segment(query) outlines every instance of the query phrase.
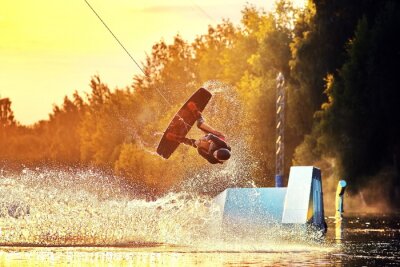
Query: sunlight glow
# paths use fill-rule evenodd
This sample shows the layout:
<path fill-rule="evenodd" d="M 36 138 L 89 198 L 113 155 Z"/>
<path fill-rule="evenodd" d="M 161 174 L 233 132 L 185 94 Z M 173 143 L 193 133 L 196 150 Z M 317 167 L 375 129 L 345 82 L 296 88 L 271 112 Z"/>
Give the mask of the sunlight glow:
<path fill-rule="evenodd" d="M 29 1 L 21 0 L 3 0 L 0 12 L 0 97 L 10 97 L 16 119 L 23 124 L 31 124 L 39 120 L 46 119 L 54 104 L 61 104 L 65 95 L 71 96 L 75 90 L 82 92 L 88 91 L 89 78 L 97 73 L 112 88 L 130 86 L 134 74 L 140 72 L 88 7 L 83 0 L 77 0 L 65 2 L 46 0 Z M 228 17 L 235 23 L 239 23 L 241 15 L 240 11 L 247 2 L 268 10 L 273 7 L 273 1 L 262 1 L 258 0 L 248 1 L 237 0 L 231 1 L 201 1 L 175 0 L 169 1 L 153 0 L 144 2 L 120 0 L 113 2 L 102 0 L 89 1 L 138 62 L 144 61 L 146 53 L 150 53 L 153 44 L 163 38 L 169 43 L 177 32 L 187 40 L 191 41 L 198 35 L 205 33 L 209 24 L 215 24 Z M 305 0 L 298 0 L 299 6 Z"/>

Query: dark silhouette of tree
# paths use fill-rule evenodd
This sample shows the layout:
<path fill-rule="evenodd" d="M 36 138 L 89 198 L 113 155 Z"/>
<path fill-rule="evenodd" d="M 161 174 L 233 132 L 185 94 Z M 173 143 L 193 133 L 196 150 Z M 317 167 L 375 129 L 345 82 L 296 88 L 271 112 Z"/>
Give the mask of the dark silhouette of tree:
<path fill-rule="evenodd" d="M 15 121 L 14 117 L 13 112 L 11 109 L 11 101 L 7 98 L 2 98 L 4 99 L 0 99 L 0 128 L 9 127 L 7 126 L 15 125 L 16 122 Z"/>

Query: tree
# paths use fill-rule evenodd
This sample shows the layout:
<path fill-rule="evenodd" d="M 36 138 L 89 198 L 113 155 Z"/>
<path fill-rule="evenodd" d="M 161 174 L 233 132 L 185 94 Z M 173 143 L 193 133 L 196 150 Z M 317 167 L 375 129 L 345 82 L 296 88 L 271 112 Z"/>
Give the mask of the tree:
<path fill-rule="evenodd" d="M 313 115 L 318 110 L 326 99 L 324 93 L 324 80 L 327 74 L 331 74 L 336 75 L 336 70 L 344 63 L 346 54 L 345 45 L 354 34 L 354 32 L 358 21 L 364 14 L 367 18 L 375 16 L 376 12 L 383 1 L 352 1 L 342 0 L 336 1 L 317 0 L 309 2 L 304 15 L 300 17 L 296 24 L 294 41 L 291 46 L 292 54 L 292 59 L 290 63 L 292 81 L 294 88 L 290 97 L 291 105 L 289 117 L 289 122 L 298 131 L 301 136 L 311 133 L 313 122 Z"/>
<path fill-rule="evenodd" d="M 11 101 L 7 98 L 3 98 L 5 99 L 0 99 L 0 128 L 4 128 L 16 124 L 14 117 L 13 112 L 11 109 Z"/>
<path fill-rule="evenodd" d="M 49 120 L 46 124 L 46 136 L 44 136 L 48 145 L 48 156 L 50 160 L 64 164 L 76 164 L 81 162 L 80 153 L 81 142 L 78 130 L 86 107 L 83 100 L 76 91 L 73 96 L 73 101 L 66 97 L 64 99 L 63 105 L 60 107 L 54 105 L 53 112 L 50 116 Z"/>
<path fill-rule="evenodd" d="M 399 131 L 396 123 L 400 118 L 400 110 L 396 102 L 400 95 L 397 87 L 396 70 L 400 55 L 395 38 L 396 34 L 400 32 L 400 9 L 398 3 L 391 1 L 381 4 L 376 12 L 376 17 L 363 16 L 358 22 L 354 36 L 347 45 L 345 62 L 336 75 L 329 75 L 326 81 L 326 90 L 327 100 L 322 106 L 322 110 L 316 113 L 317 119 L 310 137 L 320 154 L 334 156 L 338 159 L 340 174 L 352 183 L 352 190 L 360 189 L 373 179 L 375 175 L 385 170 L 386 174 L 377 176 L 386 178 L 381 181 L 391 189 L 392 197 L 399 196 Z"/>
<path fill-rule="evenodd" d="M 0 99 L 0 159 L 5 158 L 8 152 L 9 148 L 9 140 L 7 140 L 14 129 L 16 125 L 16 122 L 14 118 L 12 109 L 11 108 L 11 101 L 7 98 L 3 98 L 5 99 Z"/>

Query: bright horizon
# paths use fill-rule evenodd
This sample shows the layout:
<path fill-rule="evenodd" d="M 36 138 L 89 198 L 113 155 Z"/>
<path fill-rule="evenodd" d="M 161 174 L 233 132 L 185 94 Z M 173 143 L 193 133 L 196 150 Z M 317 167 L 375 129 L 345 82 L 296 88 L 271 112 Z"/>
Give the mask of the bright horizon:
<path fill-rule="evenodd" d="M 90 90 L 89 83 L 92 76 L 98 74 L 105 83 L 112 89 L 125 87 L 131 85 L 133 76 L 141 72 L 97 18 L 83 0 L 64 1 L 40 0 L 35 1 L 13 0 L 3 0 L 0 16 L 0 98 L 6 97 L 10 98 L 16 120 L 25 125 L 30 125 L 40 120 L 48 119 L 48 115 L 52 110 L 54 104 L 60 105 L 66 95 L 70 97 L 76 89 L 82 96 Z M 214 0 L 195 1 L 189 0 L 171 0 L 167 2 L 160 0 L 151 0 L 139 3 L 122 0 L 111 2 L 103 0 L 91 0 L 90 3 L 137 61 L 142 63 L 146 54 L 151 52 L 152 45 L 162 39 L 171 44 L 174 35 L 179 34 L 190 43 L 197 36 L 206 33 L 208 25 L 215 25 L 228 17 L 236 26 L 240 21 L 242 8 L 248 3 L 270 11 L 274 5 L 274 1 L 253 0 L 249 1 L 235 0 L 228 1 Z M 302 4 L 305 0 L 296 0 L 295 3 Z"/>

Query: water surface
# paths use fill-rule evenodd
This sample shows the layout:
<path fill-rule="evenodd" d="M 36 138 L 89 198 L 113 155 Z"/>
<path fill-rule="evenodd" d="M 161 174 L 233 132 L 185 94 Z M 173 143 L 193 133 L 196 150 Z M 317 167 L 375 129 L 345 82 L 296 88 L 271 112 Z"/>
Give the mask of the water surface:
<path fill-rule="evenodd" d="M 328 232 L 322 239 L 277 225 L 257 230 L 243 228 L 228 234 L 223 234 L 224 228 L 221 224 L 221 211 L 214 205 L 210 197 L 185 192 L 171 193 L 154 201 L 135 197 L 135 189 L 126 187 L 111 177 L 91 171 L 59 171 L 27 170 L 18 175 L 4 174 L 0 173 L 0 266 L 163 266 L 269 266 L 273 265 L 310 266 L 400 266 L 400 214 L 380 215 L 347 214 L 340 223 L 331 218 L 327 218 Z"/>
<path fill-rule="evenodd" d="M 56 266 L 68 265 L 79 266 L 85 265 L 92 266 L 106 265 L 123 266 L 189 266 L 193 265 L 204 266 L 259 266 L 284 265 L 319 266 L 323 265 L 330 266 L 400 266 L 400 215 L 351 216 L 343 220 L 342 230 L 335 228 L 334 219 L 329 219 L 329 228 L 326 238 L 318 245 L 305 243 L 289 244 L 278 244 L 275 248 L 272 244 L 270 249 L 265 250 L 255 247 L 251 248 L 244 246 L 243 250 L 213 250 L 214 244 L 210 244 L 209 249 L 205 248 L 201 249 L 189 247 L 164 244 L 134 244 L 130 246 L 99 247 L 95 246 L 89 247 L 28 247 L 8 246 L 0 248 L 0 266 L 37 266 L 41 265 Z"/>

